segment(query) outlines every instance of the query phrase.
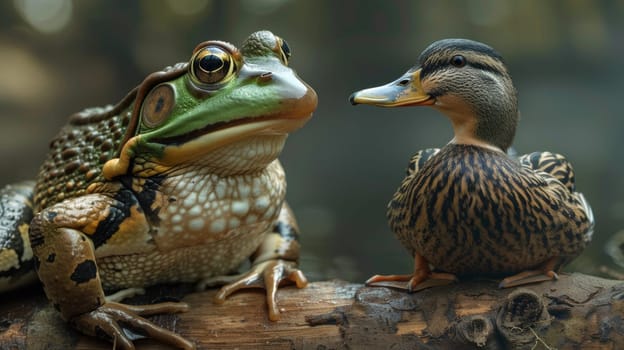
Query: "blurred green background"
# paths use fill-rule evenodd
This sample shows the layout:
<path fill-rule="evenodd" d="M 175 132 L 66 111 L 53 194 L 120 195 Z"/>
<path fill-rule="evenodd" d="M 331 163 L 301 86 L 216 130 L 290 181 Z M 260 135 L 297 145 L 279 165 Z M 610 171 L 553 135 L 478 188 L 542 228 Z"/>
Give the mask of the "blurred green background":
<path fill-rule="evenodd" d="M 69 115 L 86 107 L 116 103 L 148 74 L 174 63 L 187 60 L 196 43 L 216 38 L 239 45 L 253 30 L 268 29 L 288 40 L 294 54 L 289 64 L 319 93 L 319 109 L 307 126 L 291 135 L 281 158 L 287 172 L 289 184 L 288 198 L 297 215 L 302 229 L 303 256 L 302 264 L 310 279 L 341 278 L 360 282 L 374 273 L 407 273 L 412 271 L 412 260 L 392 235 L 386 224 L 385 207 L 403 176 L 408 159 L 417 149 L 443 146 L 452 136 L 449 122 L 435 111 L 426 108 L 380 109 L 367 106 L 352 107 L 346 100 L 353 91 L 393 80 L 415 63 L 419 54 L 430 42 L 447 37 L 464 37 L 488 43 L 505 56 L 519 92 L 522 117 L 514 145 L 519 153 L 545 149 L 567 155 L 575 166 L 578 186 L 593 206 L 597 222 L 593 244 L 569 269 L 595 273 L 602 264 L 615 268 L 603 249 L 609 237 L 624 227 L 624 122 L 621 105 L 624 101 L 624 1 L 545 1 L 473 0 L 467 1 L 193 0 L 112 1 L 20 0 L 0 2 L 0 184 L 35 177 L 49 142 Z"/>

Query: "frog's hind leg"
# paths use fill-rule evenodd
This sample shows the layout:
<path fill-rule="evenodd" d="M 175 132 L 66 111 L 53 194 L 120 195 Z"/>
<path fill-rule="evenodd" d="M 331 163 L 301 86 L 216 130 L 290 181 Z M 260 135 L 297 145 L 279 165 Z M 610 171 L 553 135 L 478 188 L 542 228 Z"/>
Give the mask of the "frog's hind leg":
<path fill-rule="evenodd" d="M 34 267 L 33 255 L 28 236 L 28 229 L 33 216 L 33 202 L 34 182 L 29 181 L 8 185 L 0 190 L 0 292 L 12 290 L 36 281 L 37 277 Z"/>
<path fill-rule="evenodd" d="M 126 331 L 154 338 L 162 342 L 184 349 L 193 349 L 194 345 L 177 334 L 155 325 L 141 316 L 164 312 L 183 312 L 188 310 L 188 305 L 183 303 L 165 303 L 143 306 L 133 306 L 106 301 L 96 261 L 94 242 L 102 244 L 116 233 L 123 237 L 124 229 L 138 229 L 144 216 L 132 206 L 139 205 L 126 195 L 122 201 L 116 201 L 115 197 L 98 194 L 91 194 L 80 197 L 69 199 L 47 208 L 33 218 L 29 234 L 33 251 L 36 257 L 35 266 L 48 298 L 61 313 L 62 317 L 83 333 L 105 339 L 124 349 L 133 349 L 132 338 Z M 131 217 L 133 225 L 124 225 Z"/>
<path fill-rule="evenodd" d="M 299 288 L 304 288 L 308 283 L 306 278 L 298 268 L 299 250 L 298 227 L 292 211 L 285 202 L 273 229 L 267 236 L 251 258 L 252 264 L 250 270 L 239 275 L 229 276 L 221 276 L 205 279 L 198 284 L 198 289 L 203 289 L 209 286 L 226 284 L 219 291 L 215 297 L 216 303 L 223 303 L 229 295 L 239 290 L 247 288 L 265 288 L 270 320 L 274 321 L 279 319 L 280 312 L 276 300 L 276 294 L 278 287 L 283 283 L 294 283 Z"/>
<path fill-rule="evenodd" d="M 560 181 L 564 185 L 572 192 L 575 192 L 575 177 L 573 168 L 570 162 L 562 155 L 549 152 L 535 152 L 521 156 L 518 159 L 521 165 L 530 169 L 546 173 Z"/>

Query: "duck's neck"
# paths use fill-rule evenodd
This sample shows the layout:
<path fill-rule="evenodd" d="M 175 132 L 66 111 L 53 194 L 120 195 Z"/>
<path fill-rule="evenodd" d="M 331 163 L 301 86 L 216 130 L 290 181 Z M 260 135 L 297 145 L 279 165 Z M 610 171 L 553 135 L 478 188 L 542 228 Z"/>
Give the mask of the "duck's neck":
<path fill-rule="evenodd" d="M 518 120 L 518 111 L 507 111 L 507 113 L 501 113 L 500 115 L 494 116 L 489 113 L 485 113 L 479 117 L 475 127 L 474 134 L 477 138 L 482 140 L 505 151 L 512 145 Z"/>
<path fill-rule="evenodd" d="M 454 138 L 449 142 L 456 144 L 465 144 L 478 146 L 505 153 L 512 144 L 518 119 L 517 112 L 509 111 L 501 116 L 491 117 L 492 114 L 481 112 L 485 115 L 478 115 L 467 108 L 464 110 L 444 110 L 444 108 L 439 108 L 451 121 L 454 133 Z M 509 113 L 516 113 L 515 118 Z"/>
<path fill-rule="evenodd" d="M 454 132 L 454 138 L 448 143 L 452 144 L 473 145 L 504 153 L 506 150 L 476 136 L 475 129 L 476 131 L 477 125 L 476 120 L 474 119 L 461 120 L 451 119 L 452 124 Z"/>
<path fill-rule="evenodd" d="M 486 94 L 481 93 L 473 102 L 472 104 L 477 120 L 475 132 L 476 137 L 485 141 L 506 151 L 512 144 L 519 118 L 517 94 L 510 77 L 506 76 L 499 81 L 499 89 L 493 89 Z"/>

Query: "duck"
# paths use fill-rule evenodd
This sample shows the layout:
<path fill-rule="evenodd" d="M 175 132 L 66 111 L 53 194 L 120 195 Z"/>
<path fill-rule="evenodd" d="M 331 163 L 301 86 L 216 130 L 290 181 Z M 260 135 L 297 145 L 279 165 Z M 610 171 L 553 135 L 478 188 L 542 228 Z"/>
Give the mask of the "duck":
<path fill-rule="evenodd" d="M 405 177 L 387 206 L 387 218 L 392 231 L 414 259 L 414 273 L 397 275 L 375 275 L 366 281 L 366 285 L 375 286 L 397 283 L 412 292 L 470 277 L 502 278 L 498 287 L 505 288 L 557 279 L 561 268 L 578 256 L 591 241 L 595 222 L 591 207 L 582 193 L 576 191 L 574 171 L 570 162 L 562 155 L 550 152 L 535 152 L 517 157 L 510 154 L 519 119 L 518 94 L 502 56 L 489 45 L 467 39 L 442 39 L 431 44 L 420 54 L 417 64 L 397 79 L 387 84 L 358 91 L 350 95 L 350 103 L 387 107 L 430 106 L 450 119 L 454 136 L 449 142 L 440 148 L 428 148 L 417 152 L 410 160 Z"/>

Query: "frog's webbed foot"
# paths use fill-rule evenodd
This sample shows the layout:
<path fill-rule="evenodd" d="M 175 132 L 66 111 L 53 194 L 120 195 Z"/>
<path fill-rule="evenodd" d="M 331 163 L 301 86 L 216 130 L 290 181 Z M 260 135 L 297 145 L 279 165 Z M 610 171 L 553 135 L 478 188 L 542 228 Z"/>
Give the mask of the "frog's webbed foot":
<path fill-rule="evenodd" d="M 70 323 L 83 333 L 105 339 L 122 349 L 134 349 L 133 341 L 135 337 L 125 331 L 145 337 L 149 337 L 177 348 L 186 349 L 195 349 L 195 345 L 173 332 L 155 325 L 150 321 L 142 317 L 156 314 L 184 312 L 189 308 L 187 304 L 170 302 L 148 305 L 130 305 L 113 302 L 107 302 L 90 312 L 84 313 L 71 318 Z"/>
<path fill-rule="evenodd" d="M 296 262 L 279 259 L 273 259 L 254 264 L 249 271 L 238 275 L 228 276 L 221 276 L 205 279 L 198 284 L 198 289 L 204 289 L 210 286 L 226 284 L 219 291 L 215 297 L 215 303 L 222 304 L 229 295 L 239 290 L 249 288 L 262 288 L 266 289 L 266 295 L 269 312 L 269 319 L 275 321 L 279 319 L 280 312 L 276 300 L 276 294 L 278 286 L 283 283 L 292 282 L 296 284 L 297 288 L 303 288 L 308 284 L 307 280 L 303 274 L 298 268 Z"/>

